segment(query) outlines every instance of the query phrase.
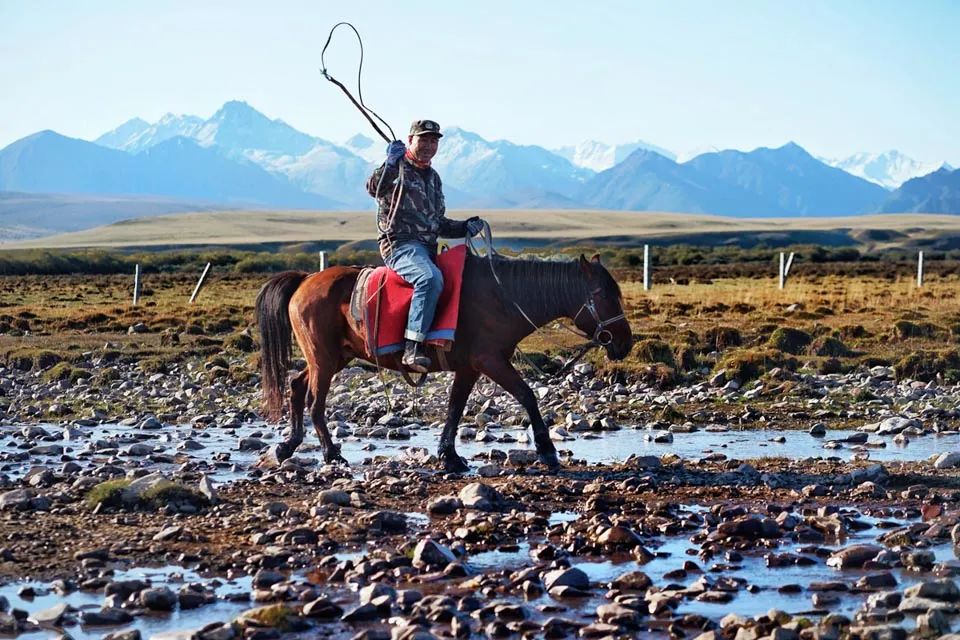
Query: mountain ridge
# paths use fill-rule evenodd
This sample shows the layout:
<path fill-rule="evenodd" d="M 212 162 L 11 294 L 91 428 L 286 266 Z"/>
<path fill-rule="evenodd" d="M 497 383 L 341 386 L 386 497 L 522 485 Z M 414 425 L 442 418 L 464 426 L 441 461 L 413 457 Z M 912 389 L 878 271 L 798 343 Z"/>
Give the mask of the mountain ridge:
<path fill-rule="evenodd" d="M 892 193 L 876 183 L 885 175 L 905 175 L 923 165 L 896 151 L 851 156 L 849 171 L 815 157 L 795 142 L 747 151 L 714 149 L 679 163 L 671 152 L 641 141 L 618 146 L 592 141 L 555 150 L 503 140 L 491 140 L 459 126 L 448 126 L 434 164 L 442 178 L 449 208 L 594 209 L 704 213 L 745 217 L 780 216 L 834 216 L 899 210 L 960 213 L 953 174 L 946 169 L 908 180 Z M 365 190 L 366 178 L 384 156 L 383 144 L 359 132 L 339 144 L 300 131 L 278 118 L 272 119 L 241 100 L 231 100 L 208 117 L 168 113 L 155 122 L 133 117 L 89 143 L 44 129 L 0 149 L 0 190 L 75 195 L 82 197 L 121 195 L 128 204 L 135 198 L 161 198 L 233 206 L 372 210 L 374 203 Z M 866 167 L 876 160 L 883 171 L 865 177 L 852 174 L 850 167 Z M 147 213 L 163 207 L 151 205 Z"/>

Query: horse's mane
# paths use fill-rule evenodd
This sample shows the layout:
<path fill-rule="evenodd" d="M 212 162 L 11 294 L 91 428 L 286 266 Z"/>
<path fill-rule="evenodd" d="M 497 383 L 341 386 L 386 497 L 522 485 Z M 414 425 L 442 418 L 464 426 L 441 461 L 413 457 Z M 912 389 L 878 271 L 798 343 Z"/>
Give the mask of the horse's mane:
<path fill-rule="evenodd" d="M 493 267 L 503 286 L 504 298 L 509 301 L 515 301 L 521 305 L 525 312 L 533 316 L 550 316 L 558 310 L 577 307 L 585 302 L 589 295 L 586 279 L 581 270 L 577 259 L 560 261 L 554 260 L 509 258 L 495 254 L 493 261 Z M 602 294 L 617 299 L 622 298 L 619 286 L 605 268 L 595 269 L 595 276 L 599 282 Z M 482 277 L 492 279 L 488 258 L 469 255 L 468 260 L 473 261 L 473 272 Z"/>

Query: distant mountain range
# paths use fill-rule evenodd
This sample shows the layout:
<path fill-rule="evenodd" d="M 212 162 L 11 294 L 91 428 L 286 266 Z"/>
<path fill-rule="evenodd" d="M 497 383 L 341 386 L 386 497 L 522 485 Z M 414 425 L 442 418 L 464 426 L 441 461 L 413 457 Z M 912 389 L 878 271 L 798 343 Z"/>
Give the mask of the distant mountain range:
<path fill-rule="evenodd" d="M 554 150 L 502 140 L 491 141 L 461 128 L 447 126 L 435 164 L 443 180 L 448 206 L 455 208 L 587 208 L 694 212 L 741 216 L 796 216 L 849 215 L 881 211 L 918 211 L 960 213 L 957 172 L 939 164 L 920 163 L 894 151 L 823 162 L 792 142 L 777 148 L 761 148 L 748 152 L 729 150 L 707 152 L 680 163 L 671 152 L 642 141 L 616 146 L 593 141 Z M 209 118 L 168 114 L 152 124 L 135 117 L 89 143 L 45 130 L 17 141 L 0 151 L 0 191 L 98 196 L 142 197 L 168 202 L 267 208 L 370 209 L 374 205 L 364 189 L 365 179 L 383 156 L 384 143 L 359 134 L 339 144 L 306 134 L 278 119 L 271 119 L 242 101 L 230 101 Z M 0 219 L 10 223 L 0 199 Z"/>
<path fill-rule="evenodd" d="M 882 212 L 892 213 L 903 212 L 932 212 L 955 213 L 960 212 L 960 170 L 950 170 L 943 168 L 927 175 L 909 180 L 894 192 L 881 208 Z"/>
<path fill-rule="evenodd" d="M 893 191 L 909 179 L 929 174 L 942 168 L 952 170 L 949 164 L 942 162 L 925 163 L 913 159 L 895 150 L 891 150 L 881 153 L 869 153 L 863 152 L 841 159 L 820 159 L 826 163 Z"/>
<path fill-rule="evenodd" d="M 676 160 L 676 155 L 670 151 L 652 144 L 641 141 L 618 145 L 610 145 L 599 141 L 589 140 L 574 146 L 566 146 L 553 150 L 556 154 L 565 158 L 578 167 L 600 172 L 613 167 L 624 160 L 637 149 L 645 149 L 659 154 L 672 160 Z"/>

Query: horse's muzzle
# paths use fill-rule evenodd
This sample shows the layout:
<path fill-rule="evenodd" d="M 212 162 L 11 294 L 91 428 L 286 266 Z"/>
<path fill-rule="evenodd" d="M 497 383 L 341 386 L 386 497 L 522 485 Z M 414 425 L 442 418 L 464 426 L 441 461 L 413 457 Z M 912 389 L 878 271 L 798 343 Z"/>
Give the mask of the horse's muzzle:
<path fill-rule="evenodd" d="M 619 361 L 624 359 L 628 356 L 632 349 L 633 343 L 632 339 L 624 342 L 619 342 L 615 341 L 605 346 L 607 356 L 610 360 Z"/>

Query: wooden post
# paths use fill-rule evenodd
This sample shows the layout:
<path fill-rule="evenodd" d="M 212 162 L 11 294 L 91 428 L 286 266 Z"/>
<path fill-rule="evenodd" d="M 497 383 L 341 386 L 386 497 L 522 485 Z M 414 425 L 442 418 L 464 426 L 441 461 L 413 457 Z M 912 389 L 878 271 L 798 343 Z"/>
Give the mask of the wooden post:
<path fill-rule="evenodd" d="M 324 271 L 327 267 L 327 257 L 325 251 L 320 251 L 319 254 L 320 263 L 319 270 Z"/>
<path fill-rule="evenodd" d="M 189 301 L 192 304 L 195 300 L 205 281 L 205 279 L 211 267 L 211 263 L 208 262 L 205 267 L 194 289 Z"/>
<path fill-rule="evenodd" d="M 645 244 L 643 251 L 643 287 L 644 291 L 649 291 L 651 286 L 650 273 L 650 264 L 649 245 Z"/>
<path fill-rule="evenodd" d="M 133 305 L 136 306 L 139 301 L 141 290 L 141 272 L 140 265 L 136 263 L 135 267 L 134 282 L 133 301 Z"/>
<path fill-rule="evenodd" d="M 791 251 L 788 258 L 784 252 L 780 252 L 779 259 L 779 289 L 784 289 L 794 257 L 794 252 Z"/>
<path fill-rule="evenodd" d="M 924 271 L 924 252 L 920 250 L 918 255 L 917 276 L 917 287 L 923 287 Z"/>

